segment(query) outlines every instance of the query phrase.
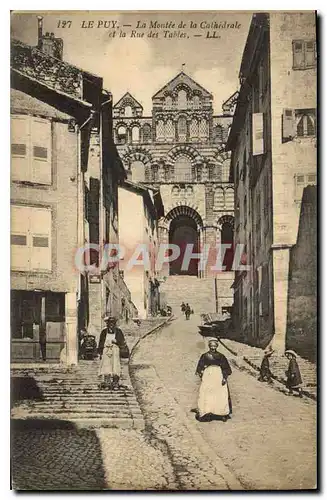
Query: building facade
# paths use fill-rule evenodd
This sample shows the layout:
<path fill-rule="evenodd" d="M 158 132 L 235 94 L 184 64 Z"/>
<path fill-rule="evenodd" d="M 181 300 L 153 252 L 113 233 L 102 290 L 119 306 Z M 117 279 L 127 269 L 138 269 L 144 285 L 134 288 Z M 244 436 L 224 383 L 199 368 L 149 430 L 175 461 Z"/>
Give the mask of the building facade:
<path fill-rule="evenodd" d="M 217 272 L 210 269 L 216 261 L 216 246 L 222 243 L 228 245 L 224 263 L 226 276 L 233 282 L 232 261 L 232 249 L 234 225 L 234 187 L 229 177 L 230 165 L 230 153 L 224 151 L 237 94 L 233 95 L 229 100 L 223 103 L 223 112 L 220 116 L 213 113 L 213 97 L 208 91 L 182 71 L 152 97 L 152 116 L 143 116 L 143 106 L 130 93 L 126 93 L 113 107 L 114 139 L 128 176 L 133 182 L 142 183 L 153 186 L 160 190 L 165 212 L 159 223 L 159 243 L 174 244 L 180 248 L 180 256 L 161 270 L 161 276 L 178 275 L 189 275 L 201 277 L 214 276 Z M 199 270 L 198 259 L 192 259 L 187 269 L 181 269 L 187 243 L 193 245 L 193 252 L 197 253 L 206 245 L 211 245 L 207 268 Z M 231 306 L 231 295 L 228 300 Z"/>
<path fill-rule="evenodd" d="M 143 319 L 149 316 L 156 316 L 160 309 L 160 286 L 156 269 L 156 262 L 158 251 L 158 221 L 163 214 L 163 207 L 160 192 L 127 180 L 119 189 L 119 237 L 120 243 L 125 252 L 120 268 L 134 303 L 138 311 L 138 317 Z"/>
<path fill-rule="evenodd" d="M 122 297 L 126 308 L 131 297 L 117 269 L 106 269 L 95 279 L 85 268 L 85 264 L 98 263 L 99 252 L 90 253 L 88 244 L 100 245 L 107 240 L 118 239 L 118 183 L 126 177 L 112 139 L 112 97 L 103 90 L 102 79 L 64 62 L 62 56 L 63 43 L 51 34 L 42 35 L 42 19 L 39 19 L 39 41 L 37 47 L 31 47 L 17 40 L 12 40 L 11 63 L 11 128 L 11 277 L 12 361 L 60 361 L 75 364 L 78 359 L 78 330 L 85 325 L 101 329 L 103 314 L 108 311 L 121 315 Z M 108 300 L 108 287 L 113 300 Z"/>
<path fill-rule="evenodd" d="M 316 182 L 316 41 L 314 13 L 290 13 L 277 12 L 269 14 L 254 14 L 243 54 L 240 72 L 240 91 L 227 147 L 232 152 L 231 169 L 235 186 L 235 244 L 244 244 L 248 270 L 236 272 L 234 287 L 234 319 L 243 339 L 255 345 L 267 345 L 271 340 L 276 349 L 283 350 L 287 342 L 287 322 L 290 315 L 289 288 L 290 256 L 291 250 L 297 242 L 301 203 L 304 187 Z"/>

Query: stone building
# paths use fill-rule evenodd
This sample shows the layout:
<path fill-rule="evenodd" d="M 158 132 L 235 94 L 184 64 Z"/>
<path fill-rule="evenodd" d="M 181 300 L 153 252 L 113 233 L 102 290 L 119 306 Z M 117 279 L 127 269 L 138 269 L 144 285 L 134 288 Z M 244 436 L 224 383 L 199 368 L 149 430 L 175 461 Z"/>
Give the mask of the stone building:
<path fill-rule="evenodd" d="M 144 116 L 142 105 L 128 92 L 113 107 L 114 139 L 129 178 L 134 182 L 150 185 L 160 190 L 165 212 L 159 223 L 159 243 L 176 244 L 180 249 L 180 257 L 173 261 L 162 270 L 161 276 L 191 276 L 201 278 L 223 277 L 225 285 L 221 305 L 230 307 L 232 303 L 232 295 L 230 287 L 233 281 L 232 262 L 232 248 L 226 252 L 225 260 L 226 272 L 212 271 L 210 263 L 216 263 L 216 245 L 222 243 L 231 246 L 233 241 L 234 221 L 234 187 L 229 178 L 230 164 L 230 153 L 224 151 L 231 121 L 237 93 L 222 105 L 223 112 L 219 115 L 213 114 L 213 95 L 182 71 L 152 96 L 152 116 Z M 182 269 L 182 262 L 187 243 L 193 245 L 193 252 L 198 253 L 206 244 L 211 247 L 208 263 L 205 269 L 199 270 L 197 259 L 192 259 L 187 269 Z M 214 288 L 212 287 L 213 302 L 206 303 L 205 307 L 215 311 Z"/>
<path fill-rule="evenodd" d="M 240 90 L 227 147 L 232 152 L 231 169 L 235 187 L 235 244 L 244 243 L 249 270 L 236 272 L 234 287 L 234 316 L 237 329 L 245 340 L 252 344 L 265 346 L 271 341 L 276 349 L 282 351 L 286 344 L 288 318 L 290 314 L 289 287 L 290 255 L 298 237 L 300 210 L 303 190 L 307 185 L 316 184 L 316 49 L 315 14 L 311 12 L 276 12 L 269 14 L 257 14 L 253 16 L 241 63 L 240 74 Z"/>
<path fill-rule="evenodd" d="M 42 23 L 39 19 L 39 41 L 37 47 L 31 47 L 17 40 L 12 40 L 11 61 L 11 245 L 11 348 L 13 361 L 37 361 L 41 358 L 40 345 L 47 360 L 64 361 L 71 365 L 77 362 L 78 329 L 93 324 L 97 330 L 101 328 L 102 315 L 109 309 L 121 314 L 121 295 L 130 300 L 130 294 L 117 269 L 106 269 L 96 279 L 100 283 L 92 283 L 92 276 L 77 264 L 76 257 L 80 249 L 80 263 L 97 262 L 99 253 L 89 254 L 83 250 L 88 243 L 101 244 L 105 240 L 118 240 L 118 183 L 126 177 L 112 139 L 112 97 L 103 90 L 102 79 L 61 60 L 63 45 L 50 34 L 42 35 Z M 108 301 L 108 287 L 113 299 Z M 43 51 L 45 40 L 47 49 Z"/>
<path fill-rule="evenodd" d="M 155 265 L 158 252 L 158 221 L 163 214 L 163 207 L 160 192 L 142 185 L 126 180 L 119 188 L 118 196 L 119 206 L 119 241 L 125 253 L 120 265 L 120 271 L 124 274 L 124 279 L 131 293 L 131 297 L 138 311 L 138 318 L 143 319 L 149 316 L 156 316 L 160 308 L 160 286 Z M 132 265 L 132 261 L 139 261 L 139 265 Z"/>

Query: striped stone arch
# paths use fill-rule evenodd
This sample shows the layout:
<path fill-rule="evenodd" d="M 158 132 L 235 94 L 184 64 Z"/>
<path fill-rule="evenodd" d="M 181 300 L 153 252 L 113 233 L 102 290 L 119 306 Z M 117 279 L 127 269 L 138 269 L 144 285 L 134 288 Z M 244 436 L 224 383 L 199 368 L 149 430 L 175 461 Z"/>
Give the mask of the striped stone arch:
<path fill-rule="evenodd" d="M 129 147 L 126 151 L 120 155 L 125 166 L 129 167 L 130 164 L 134 161 L 141 161 L 146 166 L 152 162 L 152 156 L 150 152 L 146 149 L 144 148 L 131 148 Z"/>
<path fill-rule="evenodd" d="M 135 127 L 137 127 L 141 128 L 141 124 L 140 121 L 136 120 L 131 120 L 133 121 L 129 122 L 128 127 L 130 128 Z"/>
<path fill-rule="evenodd" d="M 219 231 L 221 231 L 224 223 L 230 223 L 234 231 L 234 216 L 226 214 L 222 216 L 217 220 L 216 226 Z"/>
<path fill-rule="evenodd" d="M 176 99 L 179 91 L 182 90 L 186 91 L 188 97 L 190 97 L 192 94 L 192 90 L 188 85 L 183 82 L 181 82 L 172 90 L 172 94 Z"/>
<path fill-rule="evenodd" d="M 190 158 L 192 166 L 193 165 L 195 165 L 199 163 L 203 163 L 203 158 L 196 149 L 189 145 L 179 145 L 174 147 L 168 152 L 168 153 L 165 160 L 167 165 L 168 164 L 173 165 L 178 157 L 178 156 L 183 155 L 187 156 Z"/>
<path fill-rule="evenodd" d="M 213 156 L 216 161 L 221 164 L 223 164 L 223 162 L 230 159 L 231 157 L 231 153 L 230 151 L 226 152 L 224 149 L 224 147 L 217 149 Z"/>
<path fill-rule="evenodd" d="M 201 214 L 197 206 L 193 204 L 186 205 L 185 202 L 177 202 L 169 207 L 165 217 L 162 218 L 160 222 L 160 226 L 169 229 L 171 221 L 181 215 L 187 216 L 194 220 L 198 228 L 198 229 L 202 229 L 204 226 L 203 216 Z"/>

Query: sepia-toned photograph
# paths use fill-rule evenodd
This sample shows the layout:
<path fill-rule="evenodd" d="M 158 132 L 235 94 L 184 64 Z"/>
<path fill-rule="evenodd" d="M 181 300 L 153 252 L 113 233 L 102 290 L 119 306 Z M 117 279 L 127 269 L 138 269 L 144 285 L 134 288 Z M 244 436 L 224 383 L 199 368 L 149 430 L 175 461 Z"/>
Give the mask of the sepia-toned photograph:
<path fill-rule="evenodd" d="M 317 19 L 316 11 L 58 11 L 12 11 L 10 50 L 10 301 L 11 489 L 18 491 L 294 491 L 317 490 Z"/>

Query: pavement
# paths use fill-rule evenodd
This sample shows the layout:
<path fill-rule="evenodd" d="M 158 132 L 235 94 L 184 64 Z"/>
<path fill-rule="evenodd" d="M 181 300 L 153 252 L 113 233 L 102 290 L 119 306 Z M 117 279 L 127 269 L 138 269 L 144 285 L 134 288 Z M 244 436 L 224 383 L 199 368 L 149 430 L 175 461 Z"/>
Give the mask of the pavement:
<path fill-rule="evenodd" d="M 12 481 L 14 489 L 19 490 L 125 490 L 165 490 L 174 488 L 174 473 L 168 457 L 159 449 L 150 442 L 146 434 L 135 430 L 113 429 L 77 429 L 71 424 L 51 422 L 51 426 L 44 421 L 34 422 L 35 428 L 30 423 L 28 428 L 25 423 L 16 421 L 14 431 L 12 435 Z"/>
<path fill-rule="evenodd" d="M 174 448 L 181 452 L 184 469 L 183 484 L 196 489 L 213 489 L 213 482 L 216 489 L 239 489 L 237 483 L 245 490 L 260 489 L 313 489 L 316 483 L 316 403 L 306 398 L 289 397 L 260 382 L 245 372 L 234 368 L 229 384 L 233 405 L 233 418 L 225 423 L 216 421 L 204 423 L 197 422 L 191 410 L 196 406 L 199 382 L 195 374 L 196 364 L 200 355 L 207 350 L 206 341 L 196 332 L 201 319 L 195 315 L 188 321 L 180 317 L 161 332 L 145 338 L 133 356 L 131 363 L 134 385 L 144 397 L 140 402 L 147 422 L 152 425 L 158 437 L 165 438 L 172 451 L 172 460 L 180 461 L 178 454 L 174 457 Z M 196 457 L 196 468 L 200 468 L 202 480 L 195 480 L 192 458 Z M 233 354 L 221 347 L 221 350 L 232 363 Z M 175 404 L 176 414 L 172 416 L 167 402 Z M 201 447 L 203 457 L 207 456 L 207 464 L 197 453 Z M 151 382 L 150 371 L 156 374 L 157 380 Z"/>
<path fill-rule="evenodd" d="M 233 406 L 233 418 L 225 423 L 218 421 L 202 423 L 196 421 L 192 409 L 196 407 L 199 383 L 194 371 L 199 357 L 208 348 L 198 332 L 199 316 L 194 315 L 189 322 L 179 318 L 157 331 L 147 336 L 135 345 L 130 362 L 130 377 L 145 420 L 145 430 L 113 428 L 82 429 L 58 416 L 56 420 L 14 420 L 12 436 L 12 472 L 14 489 L 23 490 L 157 490 L 179 491 L 216 490 L 315 489 L 316 480 L 316 438 L 315 433 L 316 403 L 308 398 L 289 397 L 258 381 L 247 372 L 234 367 L 233 356 L 228 350 L 224 351 L 233 368 L 229 383 Z"/>

